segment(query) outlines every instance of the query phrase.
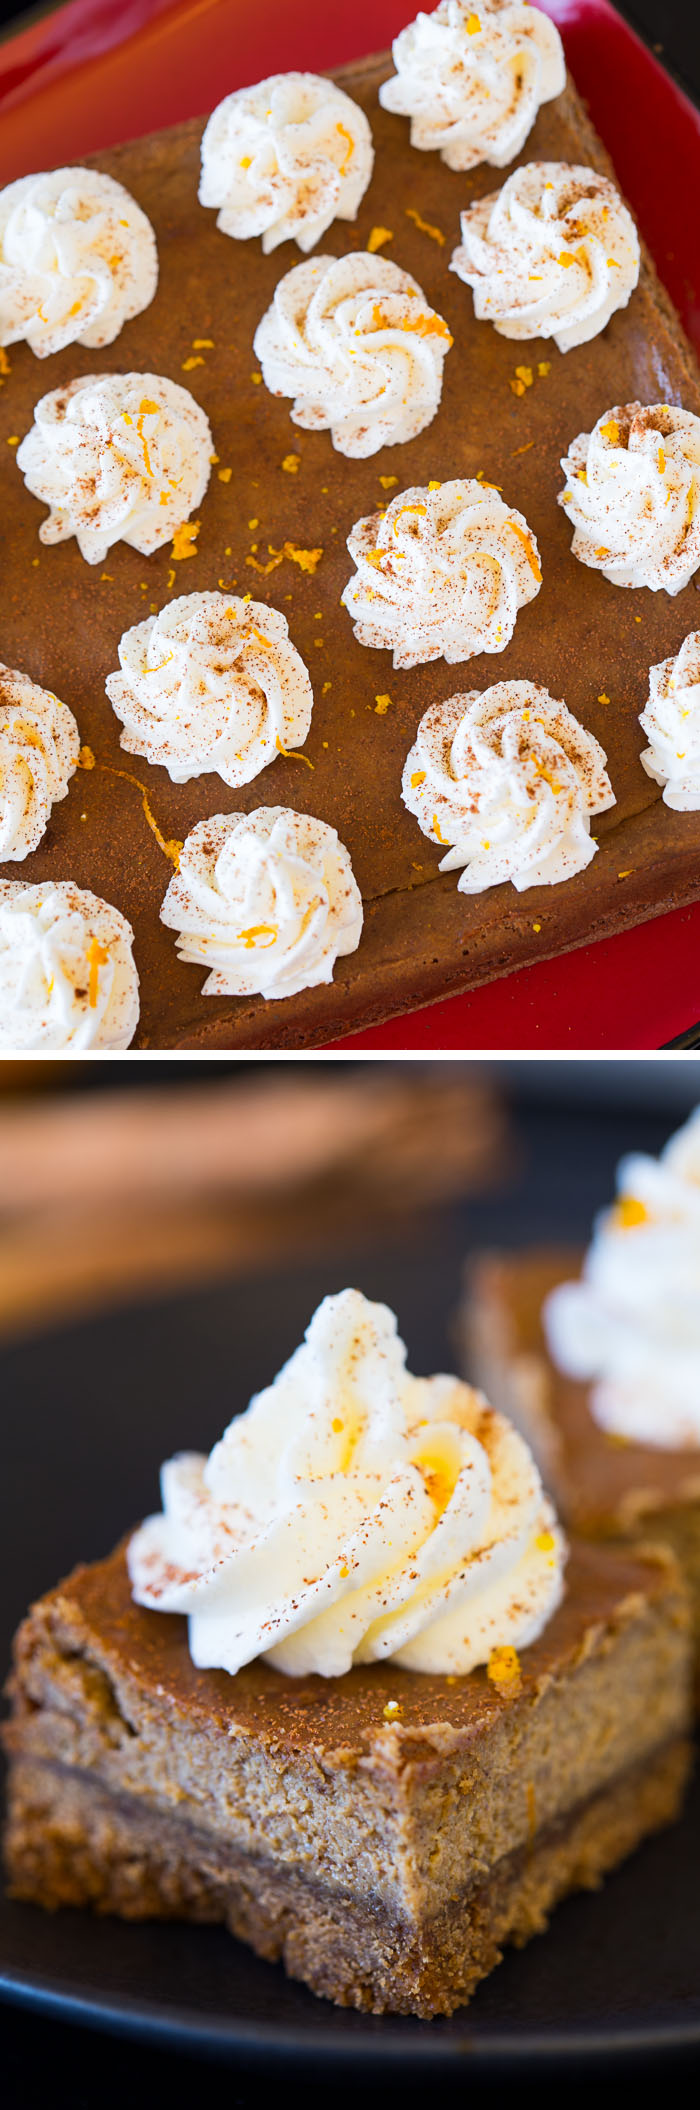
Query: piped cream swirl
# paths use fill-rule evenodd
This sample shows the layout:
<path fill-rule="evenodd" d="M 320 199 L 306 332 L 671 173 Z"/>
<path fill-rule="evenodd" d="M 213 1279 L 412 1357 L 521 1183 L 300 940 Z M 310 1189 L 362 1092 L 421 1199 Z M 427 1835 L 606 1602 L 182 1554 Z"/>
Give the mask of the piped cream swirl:
<path fill-rule="evenodd" d="M 446 848 L 440 871 L 463 869 L 458 886 L 463 893 L 476 893 L 508 880 L 519 890 L 566 880 L 589 864 L 598 846 L 590 839 L 590 818 L 615 804 L 602 747 L 565 706 L 532 682 L 503 681 L 484 691 L 456 695 L 428 708 L 404 767 L 402 797 L 426 835 Z"/>
<path fill-rule="evenodd" d="M 32 884 L 0 879 L 0 1047 L 6 1050 L 50 1051 L 98 1049 L 122 1050 L 130 1045 L 139 1016 L 138 979 L 131 949 L 134 934 L 125 917 L 112 905 L 67 881 Z"/>
<path fill-rule="evenodd" d="M 121 539 L 146 556 L 163 547 L 201 501 L 209 481 L 213 443 L 208 418 L 189 392 L 166 377 L 145 373 L 108 373 L 81 377 L 43 396 L 35 407 L 35 421 L 15 456 L 31 493 L 49 505 L 49 515 L 38 531 L 42 542 L 55 545 L 75 534 L 82 556 L 91 564 L 103 561 L 112 545 Z"/>
<path fill-rule="evenodd" d="M 630 1441 L 669 1450 L 700 1447 L 700 1106 L 656 1159 L 640 1154 L 623 1159 L 617 1173 L 618 1202 L 598 1217 L 579 1281 L 560 1285 L 546 1300 L 543 1315 L 553 1360 L 568 1374 L 591 1384 L 590 1407 L 595 1420 L 610 1433 Z"/>
<path fill-rule="evenodd" d="M 147 1520 L 129 1543 L 128 1563 L 133 1595 L 142 1606 L 189 1614 L 189 1647 L 195 1665 L 234 1672 L 260 1655 L 287 1675 L 341 1676 L 354 1664 L 388 1659 L 414 1671 L 464 1674 L 488 1660 L 493 1648 L 524 1648 L 540 1634 L 563 1596 L 564 1543 L 532 1457 L 517 1431 L 474 1390 L 450 1376 L 417 1379 L 406 1371 L 406 1352 L 391 1311 L 348 1289 L 321 1302 L 302 1344 L 274 1380 L 231 1424 L 208 1458 L 185 1453 L 165 1464 L 161 1477 L 162 1513 Z"/>
<path fill-rule="evenodd" d="M 280 753 L 303 745 L 310 728 L 314 697 L 308 671 L 290 639 L 285 615 L 263 604 L 214 592 L 178 596 L 156 615 L 126 631 L 119 642 L 120 671 L 107 676 L 106 691 L 122 724 L 121 747 L 167 769 L 173 782 L 183 783 L 208 771 L 216 771 L 234 789 L 250 781 Z"/>
<path fill-rule="evenodd" d="M 650 742 L 640 758 L 647 774 L 662 786 L 664 802 L 675 811 L 700 810 L 700 631 L 691 631 L 677 653 L 649 669 L 649 698 L 639 721 Z"/>
<path fill-rule="evenodd" d="M 47 827 L 53 804 L 65 797 L 78 760 L 80 737 L 76 720 L 66 705 L 23 673 L 0 664 L 0 862 L 21 861 L 38 847 Z"/>
<path fill-rule="evenodd" d="M 423 12 L 399 34 L 392 47 L 396 72 L 378 91 L 385 109 L 411 118 L 411 144 L 417 149 L 439 151 L 448 167 L 461 172 L 485 161 L 498 168 L 511 162 L 522 149 L 541 104 L 561 94 L 567 81 L 561 38 L 555 25 L 534 6 L 513 4 L 505 0 L 444 0 L 429 14 Z"/>
<path fill-rule="evenodd" d="M 0 346 L 26 339 L 36 356 L 44 357 L 77 342 L 94 349 L 112 343 L 126 322 L 150 305 L 157 287 L 158 261 L 155 236 L 149 220 L 124 187 L 111 176 L 91 168 L 69 167 L 20 178 L 0 191 Z"/>
<path fill-rule="evenodd" d="M 364 645 L 392 650 L 395 668 L 408 668 L 443 656 L 450 665 L 483 652 L 501 652 L 510 642 L 518 611 L 538 594 L 542 576 L 536 540 L 523 515 L 503 501 L 496 489 L 474 478 L 429 487 L 412 487 L 395 496 L 384 514 L 370 515 L 356 523 L 346 543 L 357 568 L 340 597 L 352 619 L 356 638 Z"/>
<path fill-rule="evenodd" d="M 472 289 L 476 318 L 492 322 L 497 332 L 512 339 L 553 338 L 562 353 L 591 339 L 605 327 L 614 311 L 627 304 L 639 278 L 640 249 L 635 224 L 612 182 L 591 168 L 544 162 L 517 167 L 499 192 L 474 202 L 461 216 L 462 243 L 453 254 L 450 268 Z"/>
<path fill-rule="evenodd" d="M 307 430 L 329 429 L 336 450 L 353 457 L 367 457 L 383 447 L 411 440 L 433 420 L 441 398 L 443 359 L 453 340 L 445 321 L 431 309 L 417 281 L 389 259 L 359 251 L 340 258 L 320 257 L 295 266 L 278 284 L 273 302 L 258 327 L 253 345 L 270 392 L 294 398 L 292 422 Z"/>
<path fill-rule="evenodd" d="M 161 920 L 178 932 L 179 957 L 210 969 L 202 991 L 204 996 L 252 996 L 280 999 L 332 980 L 336 959 L 357 949 L 364 915 L 348 852 L 333 828 L 311 815 L 302 815 L 283 807 L 259 808 L 248 814 L 218 814 L 197 824 L 187 838 L 161 910 Z"/>
<path fill-rule="evenodd" d="M 335 219 L 354 220 L 371 177 L 374 157 L 370 126 L 362 109 L 330 80 L 311 73 L 291 72 L 277 75 L 227 96 L 210 117 L 202 141 L 202 171 L 199 194 L 201 205 L 218 210 L 217 226 L 227 235 L 244 240 L 262 234 L 262 249 L 267 254 L 285 240 L 295 240 L 302 251 L 309 252 Z"/>
<path fill-rule="evenodd" d="M 645 406 L 635 402 L 603 412 L 592 433 L 579 433 L 561 464 L 567 484 L 558 501 L 574 526 L 572 551 L 583 563 L 600 570 L 608 581 L 622 587 L 645 587 L 675 595 L 687 585 L 700 564 L 700 417 L 685 409 L 664 404 Z"/>

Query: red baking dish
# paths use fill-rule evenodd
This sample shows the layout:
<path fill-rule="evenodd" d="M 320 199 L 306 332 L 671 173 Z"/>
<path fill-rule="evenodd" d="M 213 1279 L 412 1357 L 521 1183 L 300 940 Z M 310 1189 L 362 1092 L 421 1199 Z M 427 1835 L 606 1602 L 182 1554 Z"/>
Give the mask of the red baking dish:
<path fill-rule="evenodd" d="M 276 70 L 296 67 L 323 70 L 384 47 L 417 9 L 409 0 L 353 0 L 353 7 L 309 0 L 299 9 L 288 0 L 74 0 L 0 46 L 0 183 L 36 167 L 49 167 L 206 111 L 228 90 Z M 700 1015 L 700 902 L 615 937 L 500 979 L 464 996 L 447 1000 L 342 1041 L 340 1050 L 591 1049 L 656 1048 L 687 1030 Z M 541 0 L 561 29 L 569 66 L 606 144 L 659 271 L 696 349 L 700 353 L 700 240 L 687 201 L 700 195 L 700 113 L 607 0 Z"/>

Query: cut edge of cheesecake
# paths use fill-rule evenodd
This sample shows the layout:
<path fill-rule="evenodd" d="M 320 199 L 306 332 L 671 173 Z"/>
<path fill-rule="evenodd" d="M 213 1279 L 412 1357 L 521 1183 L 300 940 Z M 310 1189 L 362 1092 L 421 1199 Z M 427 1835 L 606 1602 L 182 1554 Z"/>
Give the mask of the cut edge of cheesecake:
<path fill-rule="evenodd" d="M 623 1551 L 590 1545 L 572 1551 L 568 1597 L 538 1642 L 524 1652 L 512 1687 L 496 1688 L 483 1671 L 450 1681 L 377 1664 L 338 1680 L 288 1680 L 261 1662 L 232 1678 L 192 1667 L 183 1620 L 143 1611 L 131 1602 L 123 1552 L 82 1571 L 35 1606 L 17 1636 L 12 1718 L 5 1731 L 11 1779 L 6 1852 L 11 1895 L 47 1906 L 87 1905 L 128 1918 L 163 1917 L 221 1921 L 262 1956 L 283 1959 L 289 1974 L 340 2005 L 426 2016 L 452 2013 L 499 1960 L 504 1943 L 521 1943 L 545 1927 L 552 1908 L 569 1890 L 593 1886 L 644 1837 L 678 1815 L 689 1762 L 689 1617 L 685 1590 L 674 1558 L 658 1548 Z M 388 1692 L 396 1696 L 390 1720 L 383 1711 Z"/>

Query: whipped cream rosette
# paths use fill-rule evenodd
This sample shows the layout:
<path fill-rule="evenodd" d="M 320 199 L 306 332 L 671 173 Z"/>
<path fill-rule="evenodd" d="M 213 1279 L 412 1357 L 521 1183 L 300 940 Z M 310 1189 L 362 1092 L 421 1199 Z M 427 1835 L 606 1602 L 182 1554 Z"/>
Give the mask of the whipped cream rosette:
<path fill-rule="evenodd" d="M 640 757 L 647 774 L 664 787 L 663 797 L 666 804 L 677 811 L 700 810 L 700 630 L 688 633 L 677 654 L 651 667 L 649 671 L 649 698 L 639 722 L 651 742 Z"/>
<path fill-rule="evenodd" d="M 547 1298 L 542 1317 L 554 1362 L 568 1375 L 591 1384 L 589 1403 L 595 1421 L 612 1434 L 632 1442 L 670 1450 L 700 1446 L 700 1106 L 656 1159 L 639 1153 L 624 1159 L 617 1170 L 617 1203 L 598 1217 L 579 1281 L 559 1285 Z"/>
<path fill-rule="evenodd" d="M 520 153 L 541 105 L 559 95 L 566 85 L 566 69 L 560 35 L 554 24 L 534 6 L 510 4 L 510 0 L 480 0 L 475 8 L 469 0 L 444 0 L 429 14 L 422 12 L 393 42 L 394 75 L 380 87 L 379 98 L 385 109 L 411 118 L 411 144 L 418 149 L 439 151 L 448 167 L 462 172 L 484 161 L 501 168 Z"/>
<path fill-rule="evenodd" d="M 302 815 L 283 807 L 269 807 L 246 814 L 217 814 L 197 824 L 188 836 L 181 853 L 178 872 L 170 884 L 161 911 L 161 920 L 178 932 L 178 950 L 181 960 L 201 964 L 210 970 L 202 994 L 218 996 L 253 996 L 280 999 L 332 980 L 336 959 L 358 948 L 364 912 L 348 854 L 333 828 L 311 815 Z"/>
<path fill-rule="evenodd" d="M 161 1474 L 162 1512 L 146 1521 L 130 1540 L 127 1557 L 133 1595 L 141 1606 L 189 1615 L 189 1647 L 195 1665 L 234 1672 L 260 1655 L 287 1675 L 342 1676 L 354 1664 L 388 1659 L 417 1672 L 464 1674 L 488 1660 L 493 1647 L 525 1647 L 539 1636 L 562 1597 L 565 1545 L 530 1452 L 515 1428 L 470 1387 L 451 1376 L 413 1377 L 393 1314 L 353 1289 L 323 1299 L 301 1344 L 271 1384 L 232 1422 L 208 1457 L 187 1452 L 167 1462 Z"/>
<path fill-rule="evenodd" d="M 426 835 L 447 848 L 439 869 L 446 872 L 464 867 L 458 886 L 463 893 L 476 893 L 509 879 L 519 892 L 536 885 L 560 883 L 586 867 L 597 849 L 590 837 L 590 818 L 616 803 L 605 768 L 606 756 L 598 741 L 582 727 L 565 705 L 531 682 L 502 681 L 485 690 L 459 694 L 428 708 L 404 767 L 402 797 Z"/>
<path fill-rule="evenodd" d="M 640 261 L 639 241 L 632 217 L 610 181 L 591 168 L 544 162 L 519 167 L 509 176 L 501 191 L 474 202 L 461 216 L 462 243 L 453 253 L 450 268 L 473 290 L 476 318 L 492 322 L 497 332 L 512 339 L 553 338 L 562 353 L 591 339 L 604 328 L 614 311 L 626 305 L 638 281 Z"/>
<path fill-rule="evenodd" d="M 675 595 L 687 585 L 700 564 L 700 417 L 680 407 L 663 404 L 644 406 L 635 402 L 603 412 L 592 433 L 579 433 L 561 464 L 567 485 L 558 498 L 574 528 L 572 547 L 575 555 L 619 587 L 648 587 Z"/>
<path fill-rule="evenodd" d="M 0 879 L 0 1047 L 6 1050 L 50 1051 L 127 1048 L 133 1037 L 139 1018 L 138 977 L 132 954 L 133 932 L 125 917 L 112 905 L 67 881 L 33 884 Z"/>
<path fill-rule="evenodd" d="M 279 282 L 272 305 L 257 328 L 254 345 L 269 391 L 294 398 L 292 422 L 310 431 L 330 428 L 333 445 L 347 456 L 366 457 L 383 447 L 412 439 L 432 421 L 440 402 L 444 357 L 452 342 L 447 323 L 431 309 L 417 281 L 389 259 L 359 251 L 340 258 L 322 257 L 297 265 Z"/>
<path fill-rule="evenodd" d="M 150 305 L 157 287 L 158 261 L 155 237 L 150 221 L 123 186 L 111 176 L 91 168 L 71 167 L 23 177 L 0 190 L 0 346 L 25 339 L 40 358 L 76 342 L 94 349 L 112 343 L 126 322 Z"/>
<path fill-rule="evenodd" d="M 215 771 L 234 789 L 250 781 L 280 753 L 302 746 L 309 732 L 314 697 L 308 670 L 290 640 L 285 615 L 263 604 L 212 591 L 177 597 L 157 614 L 127 630 L 119 642 L 120 671 L 107 676 L 106 691 L 123 727 L 121 747 L 165 767 L 173 781 L 181 784 L 207 771 Z"/>
<path fill-rule="evenodd" d="M 0 862 L 20 861 L 37 848 L 45 832 L 53 804 L 64 798 L 77 764 L 80 745 L 79 728 L 70 710 L 51 692 L 34 683 L 26 674 L 0 663 Z"/>
<path fill-rule="evenodd" d="M 362 109 L 329 79 L 310 73 L 292 72 L 277 75 L 227 96 L 210 116 L 202 141 L 202 168 L 199 197 L 203 206 L 218 210 L 217 226 L 228 235 L 241 240 L 261 235 L 265 254 L 286 240 L 295 240 L 304 253 L 313 248 L 335 219 L 354 220 L 372 174 L 374 156 L 371 129 Z"/>
<path fill-rule="evenodd" d="M 122 540 L 146 556 L 161 548 L 202 500 L 209 481 L 213 441 L 208 419 L 189 391 L 165 377 L 146 373 L 108 373 L 81 377 L 43 396 L 34 409 L 35 422 L 18 449 L 16 459 L 29 490 L 51 508 L 38 533 L 42 542 L 52 545 L 75 535 L 82 555 L 90 563 L 102 562 L 113 544 Z"/>
<path fill-rule="evenodd" d="M 496 488 L 471 478 L 425 487 L 412 487 L 395 496 L 383 515 L 376 513 L 355 523 L 346 543 L 357 568 L 340 598 L 351 616 L 356 639 L 367 646 L 392 650 L 394 668 L 408 668 L 441 657 L 453 664 L 484 652 L 502 652 L 510 641 L 519 609 L 537 596 L 542 577 L 536 540 L 523 515 L 505 503 Z"/>

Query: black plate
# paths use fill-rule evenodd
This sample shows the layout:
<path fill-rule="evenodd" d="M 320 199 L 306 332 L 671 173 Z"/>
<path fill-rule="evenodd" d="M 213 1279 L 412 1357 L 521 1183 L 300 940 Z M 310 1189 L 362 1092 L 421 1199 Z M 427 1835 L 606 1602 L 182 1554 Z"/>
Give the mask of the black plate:
<path fill-rule="evenodd" d="M 431 2023 L 339 2011 L 286 1979 L 281 1968 L 263 1964 L 218 1928 L 128 1924 L 67 1912 L 54 1918 L 5 1900 L 0 1906 L 0 1992 L 54 2014 L 266 2067 L 272 2075 L 293 2058 L 322 2071 L 386 2072 L 483 2075 L 514 2068 L 618 2062 L 639 2055 L 700 2052 L 699 1900 L 700 1790 L 694 1790 L 681 1825 L 650 1842 L 595 1895 L 574 1898 L 558 1909 L 549 1933 L 507 1957 L 461 2014 Z M 525 1153 L 509 1193 L 444 1220 L 441 1228 L 398 1251 L 345 1254 L 342 1259 L 108 1318 L 4 1350 L 0 1359 L 5 1452 L 0 1540 L 7 1555 L 0 1613 L 2 1657 L 24 1605 L 81 1557 L 104 1553 L 129 1521 L 155 1502 L 157 1463 L 177 1447 L 212 1444 L 227 1419 L 290 1353 L 321 1294 L 349 1279 L 395 1306 L 417 1371 L 451 1366 L 448 1330 L 465 1242 L 490 1241 L 506 1221 L 510 1238 L 583 1231 L 595 1200 L 609 1191 L 614 1159 L 632 1140 L 657 1147 L 667 1124 L 592 1115 L 576 1122 L 555 1110 L 523 1117 Z"/>

